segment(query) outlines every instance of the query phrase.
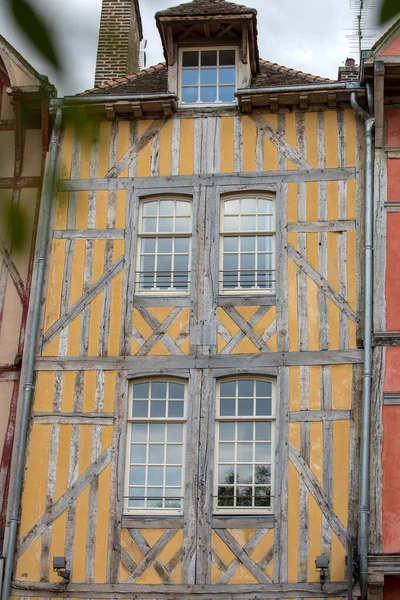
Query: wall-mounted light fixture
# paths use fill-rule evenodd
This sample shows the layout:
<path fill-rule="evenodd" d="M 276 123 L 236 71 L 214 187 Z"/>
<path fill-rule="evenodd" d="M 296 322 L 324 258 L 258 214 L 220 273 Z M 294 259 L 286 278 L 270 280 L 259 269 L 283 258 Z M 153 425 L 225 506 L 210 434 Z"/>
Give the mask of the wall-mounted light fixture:
<path fill-rule="evenodd" d="M 329 558 L 326 556 L 317 556 L 315 561 L 316 567 L 316 569 L 320 571 L 320 577 L 321 587 L 323 586 L 328 576 L 327 571 L 329 567 Z"/>
<path fill-rule="evenodd" d="M 67 563 L 67 561 L 65 557 L 54 557 L 53 560 L 53 571 L 57 573 L 57 575 L 63 579 L 66 586 L 67 585 L 68 585 L 70 581 L 70 571 L 66 569 Z"/>

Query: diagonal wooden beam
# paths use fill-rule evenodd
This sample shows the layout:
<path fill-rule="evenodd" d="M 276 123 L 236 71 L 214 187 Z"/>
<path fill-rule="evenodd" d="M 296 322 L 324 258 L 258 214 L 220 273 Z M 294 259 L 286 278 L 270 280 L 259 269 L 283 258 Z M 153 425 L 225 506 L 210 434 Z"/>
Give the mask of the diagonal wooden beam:
<path fill-rule="evenodd" d="M 241 330 L 231 339 L 221 353 L 222 354 L 230 354 L 235 347 L 246 337 L 246 333 Z M 265 314 L 269 311 L 270 307 L 260 307 L 254 315 L 250 318 L 248 323 L 253 331 L 254 335 L 256 335 L 253 328 Z M 269 334 L 266 339 L 262 338 L 265 343 L 274 333 L 273 331 L 270 336 Z M 269 348 L 265 348 L 265 346 L 263 346 L 264 351 L 269 351 Z M 270 326 L 265 333 L 269 332 L 271 326 Z M 274 321 L 275 325 L 275 331 L 276 329 L 276 321 Z"/>
<path fill-rule="evenodd" d="M 261 569 L 257 564 L 252 561 L 249 555 L 255 548 L 267 532 L 267 529 L 261 529 L 256 532 L 250 541 L 254 543 L 250 545 L 250 548 L 248 543 L 246 548 L 242 548 L 228 530 L 224 529 L 216 529 L 215 531 L 228 547 L 237 557 L 239 563 L 236 567 L 236 559 L 220 579 L 217 583 L 227 583 L 231 578 L 238 567 L 241 563 L 249 570 L 259 583 L 271 583 L 270 579 Z"/>
<path fill-rule="evenodd" d="M 299 268 L 315 282 L 319 289 L 325 293 L 347 317 L 349 317 L 354 323 L 358 323 L 359 319 L 357 315 L 350 306 L 343 296 L 336 292 L 324 277 L 312 267 L 310 263 L 296 250 L 289 244 L 288 247 L 288 255 Z"/>
<path fill-rule="evenodd" d="M 152 548 L 150 548 L 139 530 L 130 529 L 129 533 L 144 555 L 144 557 L 137 566 L 135 570 L 131 574 L 124 582 L 126 584 L 136 582 L 148 567 L 152 565 L 163 580 L 171 584 L 175 583 L 169 573 L 158 559 L 160 553 L 180 529 L 170 529 L 165 531 Z"/>
<path fill-rule="evenodd" d="M 55 503 L 50 508 L 29 531 L 22 539 L 19 545 L 19 556 L 23 555 L 30 546 L 45 530 L 48 527 L 72 504 L 83 491 L 93 480 L 97 476 L 104 470 L 111 461 L 112 451 L 111 445 L 90 466 L 76 481 L 59 500 Z"/>
<path fill-rule="evenodd" d="M 223 571 L 223 575 L 217 582 L 221 584 L 225 583 L 229 583 L 234 574 L 237 570 L 242 564 L 238 557 Z M 244 549 L 249 556 L 255 549 L 261 540 L 266 534 L 269 531 L 266 529 L 259 529 L 251 538 L 246 545 Z"/>
<path fill-rule="evenodd" d="M 123 565 L 127 570 L 128 572 L 132 573 L 136 567 L 137 566 L 136 564 L 126 550 L 121 546 L 121 561 Z"/>
<path fill-rule="evenodd" d="M 120 273 L 124 266 L 124 257 L 122 256 L 89 288 L 87 292 L 60 317 L 46 332 L 43 337 L 43 345 L 45 346 L 51 342 L 60 332 L 63 329 L 68 326 L 105 287 L 108 283 Z"/>
<path fill-rule="evenodd" d="M 21 277 L 13 261 L 10 253 L 1 240 L 0 242 L 0 253 L 6 266 L 10 276 L 14 284 L 18 294 L 22 302 L 26 301 L 25 300 L 25 286 Z"/>
<path fill-rule="evenodd" d="M 309 467 L 303 459 L 298 451 L 293 444 L 289 443 L 289 456 L 290 460 L 298 472 L 302 480 L 306 485 L 309 491 L 313 496 L 320 508 L 327 521 L 345 549 L 347 548 L 347 534 L 346 530 L 335 513 L 331 505 L 322 491 L 316 478 Z"/>
<path fill-rule="evenodd" d="M 265 307 L 261 307 L 248 322 L 238 313 L 234 307 L 224 307 L 223 309 L 231 318 L 241 330 L 224 349 L 223 352 L 225 354 L 231 351 L 246 335 L 261 352 L 270 352 L 270 349 L 266 347 L 265 343 L 261 340 L 255 332 L 252 327 L 261 317 L 261 312 L 263 316 L 266 312 Z M 239 336 L 242 331 L 243 337 L 239 340 Z M 233 343 L 238 337 L 238 342 L 233 345 Z"/>
<path fill-rule="evenodd" d="M 265 571 L 273 560 L 274 558 L 274 545 L 272 545 L 272 546 L 258 564 L 260 568 L 264 571 Z"/>
<path fill-rule="evenodd" d="M 138 351 L 137 356 L 142 356 L 147 355 L 150 350 L 155 346 L 158 341 L 162 340 L 169 351 L 173 354 L 177 354 L 182 355 L 183 353 L 180 349 L 170 337 L 167 332 L 168 328 L 172 325 L 183 309 L 179 307 L 174 308 L 173 310 L 164 321 L 160 323 L 148 309 L 143 307 L 137 308 L 141 315 L 153 330 L 153 334 Z"/>
<path fill-rule="evenodd" d="M 312 170 L 312 166 L 287 142 L 285 138 L 281 135 L 263 118 L 261 114 L 257 112 L 254 112 L 248 116 L 255 124 L 258 130 L 271 141 L 286 158 L 290 161 L 299 169 Z"/>
<path fill-rule="evenodd" d="M 139 138 L 137 138 L 128 151 L 108 172 L 105 177 L 106 179 L 117 178 L 123 171 L 129 167 L 132 162 L 136 159 L 138 155 L 160 131 L 166 123 L 167 119 L 160 119 L 152 122 L 151 124 Z"/>

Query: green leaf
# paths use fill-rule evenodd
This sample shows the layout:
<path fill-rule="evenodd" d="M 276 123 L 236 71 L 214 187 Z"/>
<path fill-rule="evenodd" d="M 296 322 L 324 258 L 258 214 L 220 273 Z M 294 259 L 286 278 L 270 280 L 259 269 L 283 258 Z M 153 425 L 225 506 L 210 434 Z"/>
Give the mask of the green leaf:
<path fill-rule="evenodd" d="M 26 215 L 21 207 L 10 201 L 2 207 L 2 213 L 0 216 L 2 222 L 4 226 L 3 236 L 7 241 L 7 245 L 10 249 L 19 250 L 23 249 L 28 239 L 28 220 Z"/>
<path fill-rule="evenodd" d="M 382 25 L 383 24 L 395 17 L 399 12 L 399 0 L 382 0 L 381 13 L 380 20 Z"/>
<path fill-rule="evenodd" d="M 43 20 L 30 4 L 28 0 L 8 0 L 11 11 L 17 24 L 23 32 L 37 49 L 56 69 L 60 70 L 60 62 L 57 51 L 52 39 L 52 35 L 49 28 Z"/>

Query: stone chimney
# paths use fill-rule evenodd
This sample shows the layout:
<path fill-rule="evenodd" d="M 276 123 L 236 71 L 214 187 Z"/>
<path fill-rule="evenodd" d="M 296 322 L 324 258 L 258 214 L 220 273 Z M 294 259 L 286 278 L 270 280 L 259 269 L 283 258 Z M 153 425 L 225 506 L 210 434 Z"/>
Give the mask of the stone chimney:
<path fill-rule="evenodd" d="M 351 58 L 347 58 L 344 67 L 339 67 L 339 71 L 338 80 L 343 82 L 350 81 L 354 81 L 359 79 L 359 69 L 355 62 L 355 60 Z"/>
<path fill-rule="evenodd" d="M 139 4 L 139 0 L 102 0 L 102 7 L 96 67 L 95 82 L 96 87 L 108 81 L 117 79 L 139 71 L 140 42 L 143 37 Z"/>

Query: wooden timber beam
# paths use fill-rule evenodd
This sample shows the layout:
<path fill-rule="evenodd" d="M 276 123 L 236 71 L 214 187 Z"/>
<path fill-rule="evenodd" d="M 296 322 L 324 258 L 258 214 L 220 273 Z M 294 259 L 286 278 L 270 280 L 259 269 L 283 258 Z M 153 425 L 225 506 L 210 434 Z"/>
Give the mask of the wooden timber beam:
<path fill-rule="evenodd" d="M 23 281 L 14 262 L 13 261 L 10 253 L 6 247 L 3 242 L 0 241 L 0 254 L 6 266 L 10 276 L 13 282 L 22 303 L 24 305 L 26 295 L 24 282 Z"/>
<path fill-rule="evenodd" d="M 12 177 L 8 178 L 0 178 L 0 189 L 11 189 L 34 188 L 39 188 L 41 185 L 41 181 L 42 181 L 40 177 Z"/>
<path fill-rule="evenodd" d="M 219 584 L 198 586 L 192 585 L 148 585 L 132 584 L 128 585 L 120 584 L 69 584 L 67 589 L 63 584 L 39 583 L 20 581 L 12 581 L 12 595 L 17 596 L 39 597 L 50 596 L 56 598 L 103 598 L 109 600 L 109 598 L 145 598 L 161 600 L 167 599 L 172 600 L 185 598 L 185 600 L 203 600 L 221 597 L 244 599 L 260 600 L 280 598 L 321 598 L 321 583 L 280 583 L 241 585 Z M 328 583 L 324 583 L 323 598 L 343 596 L 347 595 L 347 582 Z"/>
<path fill-rule="evenodd" d="M 35 368 L 39 371 L 71 371 L 102 370 L 119 370 L 127 372 L 127 376 L 134 376 L 136 372 L 150 373 L 158 369 L 172 369 L 182 371 L 189 369 L 208 369 L 247 368 L 255 371 L 259 368 L 269 367 L 358 364 L 362 364 L 364 354 L 363 350 L 336 350 L 338 351 L 294 352 L 284 352 L 243 355 L 226 355 L 209 356 L 203 355 L 179 356 L 179 365 L 176 356 L 152 356 L 151 360 L 147 357 L 128 356 L 112 357 L 65 357 L 61 356 L 53 357 L 37 357 Z"/>
<path fill-rule="evenodd" d="M 374 64 L 374 85 L 375 107 L 375 147 L 381 149 L 385 146 L 384 124 L 385 120 L 385 103 L 384 99 L 385 93 L 385 64 L 381 61 L 376 61 Z"/>

